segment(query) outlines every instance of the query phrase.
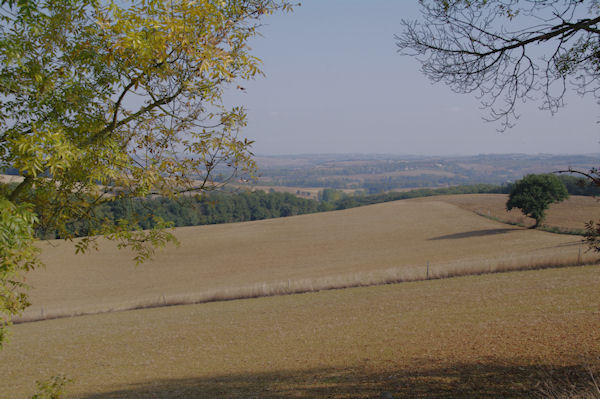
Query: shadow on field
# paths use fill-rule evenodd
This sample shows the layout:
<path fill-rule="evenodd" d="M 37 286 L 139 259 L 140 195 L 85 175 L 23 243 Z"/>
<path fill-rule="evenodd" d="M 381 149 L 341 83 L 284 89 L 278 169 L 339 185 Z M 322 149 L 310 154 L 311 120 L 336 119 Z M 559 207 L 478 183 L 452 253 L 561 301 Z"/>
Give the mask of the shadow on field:
<path fill-rule="evenodd" d="M 448 367 L 433 369 L 389 370 L 385 372 L 373 373 L 360 368 L 336 369 L 330 368 L 295 371 L 232 375 L 209 378 L 196 378 L 152 381 L 144 384 L 133 385 L 128 389 L 79 397 L 85 399 L 148 398 L 172 399 L 177 398 L 267 399 L 349 398 L 494 398 L 512 398 L 535 397 L 546 387 L 577 387 L 579 392 L 590 389 L 589 374 L 583 367 L 576 366 L 562 367 L 505 365 L 483 364 L 458 364 Z"/>
<path fill-rule="evenodd" d="M 493 235 L 503 234 L 518 230 L 524 230 L 517 228 L 500 228 L 498 229 L 494 229 L 478 230 L 460 233 L 445 235 L 428 239 L 431 240 L 436 240 L 457 239 L 461 239 L 475 237 L 479 237 Z"/>

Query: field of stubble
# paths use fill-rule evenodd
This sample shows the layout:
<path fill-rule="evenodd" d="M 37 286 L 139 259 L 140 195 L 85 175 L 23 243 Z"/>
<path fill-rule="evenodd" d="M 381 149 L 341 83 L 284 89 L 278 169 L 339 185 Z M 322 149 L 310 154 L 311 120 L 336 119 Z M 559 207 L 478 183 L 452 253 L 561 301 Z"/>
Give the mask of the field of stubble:
<path fill-rule="evenodd" d="M 549 226 L 567 229 L 584 229 L 584 224 L 590 220 L 596 220 L 600 219 L 600 204 L 598 198 L 583 196 L 572 196 L 559 204 L 551 204 L 547 213 L 547 217 L 544 223 Z M 464 209 L 473 211 L 480 214 L 493 217 L 513 223 L 518 223 L 528 227 L 535 224 L 534 219 L 524 216 L 520 210 L 514 209 L 509 212 L 506 211 L 505 206 L 508 196 L 500 194 L 478 194 L 474 195 L 466 195 L 444 196 L 438 198 L 445 202 L 456 205 Z"/>
<path fill-rule="evenodd" d="M 597 370 L 600 365 L 600 266 L 579 267 L 493 274 L 233 301 L 129 311 L 27 323 L 15 326 L 10 344 L 0 355 L 0 391 L 7 398 L 25 397 L 33 391 L 33 382 L 62 372 L 73 380 L 68 386 L 68 397 L 91 399 L 127 398 L 378 398 L 383 396 L 398 398 L 499 398 L 533 397 L 550 378 L 577 380 L 585 376 L 585 364 Z"/>
<path fill-rule="evenodd" d="M 399 201 L 340 211 L 244 223 L 180 228 L 174 231 L 181 243 L 180 247 L 172 246 L 158 252 L 154 260 L 136 268 L 128 253 L 117 250 L 114 244 L 100 240 L 100 250 L 84 255 L 75 255 L 73 243 L 57 241 L 42 244 L 42 257 L 47 266 L 30 274 L 27 281 L 35 288 L 31 290 L 32 305 L 23 316 L 24 320 L 126 309 L 170 303 L 187 303 L 312 291 L 427 278 L 427 263 L 430 277 L 533 266 L 572 264 L 593 259 L 593 255 L 581 250 L 580 237 L 529 230 L 496 222 L 482 217 L 449 201 L 454 197 Z M 481 197 L 487 207 L 487 195 Z"/>
<path fill-rule="evenodd" d="M 72 380 L 67 387 L 67 397 L 91 399 L 124 398 L 357 398 L 400 397 L 467 398 L 531 397 L 545 390 L 548 383 L 561 387 L 587 383 L 587 366 L 597 373 L 600 369 L 600 266 L 587 266 L 478 275 L 226 301 L 115 312 L 142 305 L 230 299 L 423 279 L 429 261 L 431 277 L 523 267 L 566 264 L 593 260 L 593 254 L 580 253 L 580 237 L 547 233 L 510 226 L 476 215 L 472 208 L 501 202 L 492 196 L 458 196 L 402 201 L 336 212 L 248 223 L 176 229 L 182 246 L 161 251 L 153 262 L 137 267 L 107 242 L 100 242 L 100 251 L 74 257 L 72 244 L 61 242 L 42 244 L 47 267 L 30 275 L 33 305 L 22 320 L 85 313 L 100 314 L 21 323 L 12 327 L 12 339 L 0 355 L 0 398 L 25 398 L 34 391 L 35 382 L 62 373 Z M 577 216 L 552 210 L 550 216 L 578 223 Z"/>

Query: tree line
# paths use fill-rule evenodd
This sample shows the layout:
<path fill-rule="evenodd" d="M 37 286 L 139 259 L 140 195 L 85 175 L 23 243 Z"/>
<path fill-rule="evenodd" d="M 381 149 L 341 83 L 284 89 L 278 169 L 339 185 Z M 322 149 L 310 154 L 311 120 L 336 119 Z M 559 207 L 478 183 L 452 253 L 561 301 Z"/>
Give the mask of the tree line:
<path fill-rule="evenodd" d="M 241 222 L 299 215 L 320 212 L 339 210 L 380 203 L 413 198 L 441 195 L 476 194 L 488 193 L 507 194 L 514 188 L 514 183 L 506 183 L 502 185 L 480 184 L 447 187 L 441 188 L 420 188 L 407 191 L 372 194 L 363 191 L 351 194 L 331 188 L 326 188 L 320 191 L 317 200 L 301 198 L 289 193 L 271 191 L 215 191 L 196 196 L 140 198 L 126 198 L 109 200 L 94 207 L 94 217 L 91 221 L 86 218 L 75 218 L 67 222 L 64 228 L 59 230 L 43 223 L 37 224 L 36 237 L 43 239 L 55 239 L 87 236 L 101 230 L 102 224 L 108 224 L 114 226 L 123 225 L 130 229 L 151 230 L 163 225 L 178 227 Z M 573 176 L 561 175 L 557 177 L 565 186 L 570 195 L 600 196 L 599 188 Z"/>
<path fill-rule="evenodd" d="M 154 229 L 166 223 L 167 226 L 177 227 L 249 221 L 291 216 L 316 212 L 322 210 L 318 201 L 300 198 L 288 193 L 255 191 L 229 192 L 215 191 L 199 196 L 185 196 L 177 198 L 158 197 L 154 198 L 137 198 L 117 199 L 109 201 L 95 207 L 94 212 L 95 216 L 93 220 L 83 219 L 72 220 L 67 223 L 65 232 L 39 226 L 37 232 L 38 237 L 46 239 L 61 238 L 63 234 L 70 236 L 85 236 L 99 229 L 100 223 L 116 225 L 126 223 L 130 228 L 148 230 Z"/>
<path fill-rule="evenodd" d="M 116 199 L 97 206 L 94 211 L 95 215 L 94 222 L 85 219 L 71 220 L 66 225 L 66 230 L 63 232 L 39 226 L 37 230 L 37 236 L 44 239 L 63 238 L 63 235 L 72 236 L 85 236 L 99 229 L 98 223 L 107 223 L 115 225 L 127 220 L 127 225 L 133 228 L 146 230 L 153 229 L 165 222 L 170 226 L 178 227 L 250 221 L 345 209 L 386 202 L 414 198 L 441 195 L 496 193 L 509 194 L 514 184 L 495 185 L 487 184 L 477 184 L 440 188 L 415 189 L 403 192 L 391 192 L 376 194 L 348 194 L 342 191 L 329 188 L 322 190 L 319 194 L 319 200 L 300 198 L 289 193 L 256 191 L 231 192 L 221 191 L 210 192 L 201 196 L 187 196 L 174 199 L 165 197 L 128 199 Z M 558 177 L 565 185 L 570 195 L 598 195 L 598 187 L 582 185 L 579 178 L 563 175 Z"/>

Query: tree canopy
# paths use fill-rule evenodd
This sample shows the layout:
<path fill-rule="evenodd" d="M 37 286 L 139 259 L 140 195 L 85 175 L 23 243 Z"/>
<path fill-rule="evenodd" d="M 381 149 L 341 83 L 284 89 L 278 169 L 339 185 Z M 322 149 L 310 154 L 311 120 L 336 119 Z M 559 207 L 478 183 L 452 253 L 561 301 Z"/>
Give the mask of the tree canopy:
<path fill-rule="evenodd" d="M 33 230 L 38 227 L 60 231 L 62 237 L 71 237 L 65 227 L 69 220 L 90 220 L 89 237 L 77 242 L 78 250 L 85 250 L 94 243 L 94 235 L 103 234 L 137 251 L 137 260 L 142 261 L 152 254 L 152 248 L 173 239 L 158 220 L 155 229 L 148 231 L 132 230 L 128 222 L 102 223 L 94 212 L 98 204 L 118 198 L 144 197 L 150 195 L 173 197 L 183 193 L 214 189 L 233 176 L 252 174 L 255 167 L 250 148 L 252 142 L 237 135 L 245 123 L 245 113 L 242 107 L 225 107 L 221 101 L 222 91 L 242 80 L 260 75 L 260 61 L 249 52 L 248 40 L 256 34 L 262 16 L 291 6 L 284 0 L 107 1 L 91 0 L 5 0 L 0 4 L 0 169 L 17 168 L 22 181 L 0 188 L 0 328 L 27 305 L 22 282 L 23 273 L 39 264 L 33 241 Z"/>
<path fill-rule="evenodd" d="M 560 202 L 568 197 L 568 192 L 563 182 L 556 176 L 552 174 L 530 174 L 515 183 L 510 192 L 506 207 L 507 211 L 516 208 L 521 209 L 525 215 L 535 219 L 535 224 L 533 228 L 538 227 L 545 217 L 545 212 L 548 208 L 550 204 Z"/>
<path fill-rule="evenodd" d="M 461 93 L 475 93 L 489 110 L 489 120 L 500 121 L 502 129 L 510 126 L 518 116 L 517 111 L 518 102 L 534 99 L 540 101 L 541 107 L 553 113 L 564 105 L 564 96 L 568 87 L 572 87 L 581 95 L 588 93 L 598 100 L 600 95 L 600 2 L 596 0 L 419 0 L 423 21 L 402 21 L 404 31 L 396 37 L 400 53 L 417 57 L 421 63 L 423 73 L 433 81 L 446 83 L 455 91 Z"/>

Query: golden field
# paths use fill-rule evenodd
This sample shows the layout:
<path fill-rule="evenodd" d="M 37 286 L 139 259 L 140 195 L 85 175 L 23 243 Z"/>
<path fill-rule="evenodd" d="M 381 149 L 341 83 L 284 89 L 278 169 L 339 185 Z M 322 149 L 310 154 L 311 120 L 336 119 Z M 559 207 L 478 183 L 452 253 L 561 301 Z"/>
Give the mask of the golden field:
<path fill-rule="evenodd" d="M 73 380 L 67 386 L 67 398 L 96 399 L 121 398 L 453 398 L 533 397 L 555 379 L 560 387 L 586 381 L 587 365 L 598 375 L 600 368 L 600 266 L 582 266 L 425 280 L 428 266 L 430 278 L 522 268 L 591 263 L 598 257 L 585 251 L 578 236 L 554 234 L 507 225 L 475 214 L 483 207 L 499 212 L 503 196 L 469 195 L 406 200 L 333 212 L 253 222 L 175 229 L 182 246 L 159 251 L 153 261 L 135 268 L 127 253 L 117 251 L 114 244 L 100 240 L 100 251 L 75 256 L 73 243 L 57 241 L 40 244 L 47 267 L 28 274 L 33 304 L 11 330 L 13 335 L 0 356 L 0 398 L 24 398 L 33 393 L 36 382 L 61 373 Z M 551 209 L 549 216 L 576 225 L 579 216 L 565 208 Z M 216 302 L 121 311 L 133 308 L 208 301 Z M 91 315 L 31 321 L 87 313 Z"/>
<path fill-rule="evenodd" d="M 579 267 L 492 274 L 292 295 L 110 313 L 14 325 L 12 341 L 0 354 L 0 396 L 11 398 L 25 397 L 33 391 L 33 381 L 62 373 L 73 380 L 67 387 L 68 398 L 102 399 L 115 398 L 411 398 L 512 398 L 533 397 L 550 378 L 569 378 L 572 383 L 586 371 L 581 366 L 588 363 L 597 371 L 600 364 L 600 266 Z"/>
<path fill-rule="evenodd" d="M 597 198 L 585 196 L 572 196 L 559 204 L 551 204 L 547 213 L 547 217 L 543 224 L 564 229 L 582 230 L 586 222 L 600 219 L 600 204 Z M 513 223 L 518 223 L 528 227 L 535 224 L 534 219 L 524 216 L 520 210 L 514 209 L 509 212 L 505 210 L 505 205 L 508 199 L 508 195 L 494 194 L 477 194 L 475 195 L 463 195 L 447 196 L 439 197 L 442 201 L 456 205 L 464 209 L 473 211 L 483 215 L 494 217 L 501 220 Z"/>
<path fill-rule="evenodd" d="M 48 266 L 30 274 L 27 282 L 35 288 L 31 290 L 32 306 L 22 315 L 24 320 L 125 309 L 168 303 L 184 303 L 319 290 L 426 278 L 428 262 L 430 277 L 473 272 L 483 272 L 533 266 L 573 264 L 594 259 L 594 255 L 581 250 L 580 237 L 528 230 L 489 220 L 449 202 L 452 197 L 399 201 L 340 211 L 243 223 L 182 228 L 176 229 L 175 234 L 181 242 L 181 247 L 172 246 L 158 252 L 154 260 L 136 268 L 128 254 L 117 250 L 114 244 L 100 240 L 100 251 L 75 256 L 73 243 L 57 241 L 42 244 L 42 258 Z"/>

